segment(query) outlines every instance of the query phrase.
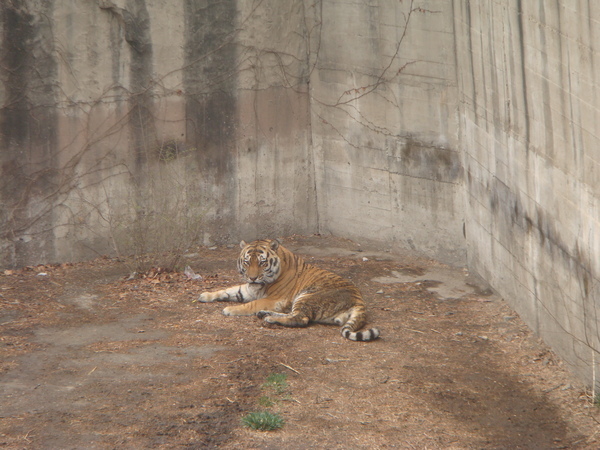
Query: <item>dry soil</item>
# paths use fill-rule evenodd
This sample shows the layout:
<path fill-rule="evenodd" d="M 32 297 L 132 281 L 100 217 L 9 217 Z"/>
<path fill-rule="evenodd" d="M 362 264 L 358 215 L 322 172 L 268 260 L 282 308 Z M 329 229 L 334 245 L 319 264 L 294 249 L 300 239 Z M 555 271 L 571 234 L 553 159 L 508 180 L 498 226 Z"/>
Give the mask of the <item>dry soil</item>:
<path fill-rule="evenodd" d="M 371 324 L 380 328 L 383 337 L 371 343 L 347 342 L 335 326 L 313 325 L 299 330 L 268 326 L 255 317 L 226 317 L 221 314 L 224 303 L 201 304 L 192 302 L 203 291 L 232 285 L 239 282 L 234 266 L 239 247 L 199 248 L 181 259 L 182 266 L 189 265 L 202 279 L 156 268 L 131 278 L 127 264 L 107 257 L 85 263 L 30 267 L 0 272 L 0 448 L 354 448 L 598 448 L 599 415 L 587 392 L 572 378 L 559 359 L 533 335 L 507 304 L 464 271 L 411 255 L 400 256 L 371 251 L 346 240 L 316 236 L 284 238 L 284 244 L 314 264 L 354 280 L 368 301 Z M 260 432 L 244 427 L 240 419 L 247 413 L 266 409 L 281 415 L 286 424 L 278 431 Z M 287 373 L 287 388 L 276 395 L 263 387 L 268 375 Z"/>

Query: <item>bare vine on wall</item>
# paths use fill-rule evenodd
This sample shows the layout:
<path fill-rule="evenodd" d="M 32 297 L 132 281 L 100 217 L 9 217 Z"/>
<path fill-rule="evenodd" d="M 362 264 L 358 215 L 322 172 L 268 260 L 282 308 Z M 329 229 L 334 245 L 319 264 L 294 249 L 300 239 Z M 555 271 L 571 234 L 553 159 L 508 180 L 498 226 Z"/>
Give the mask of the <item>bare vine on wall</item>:
<path fill-rule="evenodd" d="M 173 139 L 157 139 L 154 124 L 164 121 L 164 113 L 149 104 L 149 100 L 165 99 L 182 96 L 181 88 L 169 86 L 163 81 L 174 75 L 176 70 L 129 88 L 119 83 L 109 86 L 96 99 L 86 100 L 69 95 L 56 80 L 56 75 L 38 70 L 37 37 L 26 35 L 25 43 L 13 51 L 26 55 L 19 59 L 5 53 L 2 62 L 5 75 L 2 80 L 8 95 L 0 111 L 3 116 L 3 146 L 8 149 L 1 157 L 3 176 L 0 182 L 0 255 L 5 266 L 19 265 L 31 258 L 48 261 L 52 259 L 52 242 L 58 238 L 68 239 L 73 247 L 82 246 L 86 255 L 112 253 L 132 262 L 131 267 L 139 270 L 148 251 L 166 252 L 161 263 L 174 268 L 184 252 L 197 242 L 201 234 L 205 205 L 186 206 L 187 197 L 193 189 L 182 175 L 184 164 L 177 161 L 194 150 Z M 4 23 L 13 22 L 12 31 L 32 28 L 35 23 L 49 18 L 34 16 L 38 11 L 29 4 L 10 4 L 3 6 Z M 48 22 L 45 30 L 47 41 L 57 43 L 44 58 L 61 62 L 63 70 L 77 83 L 76 70 L 69 63 L 71 57 L 53 34 Z M 41 111 L 51 111 L 54 117 L 78 117 L 76 128 L 69 127 L 66 138 L 50 141 L 42 139 L 46 128 L 56 133 L 57 121 L 47 121 Z M 129 158 L 127 148 L 132 123 L 137 124 L 138 138 L 136 158 Z M 15 115 L 22 118 L 23 133 L 6 132 Z M 35 85 L 50 91 L 45 104 L 40 105 Z M 23 73 L 23 84 L 11 89 L 12 73 Z M 116 115 L 106 115 L 107 104 L 123 111 Z M 20 254 L 28 246 L 35 255 Z M 145 107 L 141 109 L 138 99 L 146 98 Z M 140 121 L 142 109 L 148 116 Z M 140 157 L 148 163 L 140 165 Z"/>
<path fill-rule="evenodd" d="M 380 69 L 358 75 L 366 81 L 345 89 L 327 99 L 315 95 L 311 98 L 320 108 L 313 108 L 313 112 L 323 124 L 330 128 L 347 144 L 357 149 L 361 145 L 355 142 L 327 118 L 331 115 L 331 110 L 339 111 L 368 132 L 392 138 L 403 138 L 400 130 L 390 128 L 388 123 L 379 123 L 375 117 L 369 116 L 361 106 L 360 101 L 375 96 L 378 102 L 392 110 L 402 111 L 401 99 L 396 94 L 396 86 L 402 85 L 401 76 L 411 76 L 409 69 L 424 62 L 419 59 L 407 58 L 402 54 L 409 44 L 407 38 L 416 15 L 425 15 L 440 14 L 442 12 L 421 7 L 417 0 L 411 0 L 407 2 L 401 1 L 398 7 L 402 9 L 403 22 L 396 24 L 397 33 L 393 46 L 393 50 L 390 56 L 375 55 L 373 67 L 377 65 L 376 61 L 387 60 Z M 352 72 L 360 70 L 357 68 L 350 68 L 349 78 L 356 80 L 356 76 Z M 383 36 L 371 36 L 378 42 L 384 42 Z M 314 57 L 315 65 L 319 63 L 319 54 Z M 377 50 L 383 53 L 383 48 Z"/>
<path fill-rule="evenodd" d="M 92 99 L 84 99 L 77 90 L 68 92 L 58 80 L 58 69 L 74 84 L 84 86 L 67 47 L 54 33 L 48 15 L 37 15 L 32 3 L 11 2 L 4 7 L 4 13 L 14 14 L 14 20 L 32 29 L 43 22 L 45 48 L 44 60 L 59 62 L 50 73 L 39 71 L 40 56 L 36 56 L 38 35 L 25 40 L 27 61 L 2 60 L 6 73 L 26 73 L 26 84 L 2 105 L 4 117 L 18 113 L 29 124 L 42 123 L 40 111 L 52 112 L 53 122 L 44 122 L 42 127 L 67 130 L 72 135 L 51 142 L 32 139 L 30 134 L 21 140 L 5 136 L 4 146 L 12 146 L 13 152 L 3 157 L 3 167 L 8 167 L 13 176 L 2 179 L 1 245 L 4 256 L 14 264 L 18 261 L 14 243 L 36 241 L 50 243 L 58 237 L 85 247 L 91 252 L 111 252 L 123 257 L 163 248 L 170 240 L 164 231 L 186 222 L 190 236 L 181 240 L 196 243 L 202 233 L 200 225 L 211 205 L 197 205 L 186 214 L 195 187 L 184 175 L 184 160 L 197 149 L 170 136 L 163 137 L 156 126 L 166 120 L 158 105 L 171 99 L 179 101 L 189 95 L 184 85 L 172 82 L 187 70 L 199 68 L 232 46 L 237 49 L 237 63 L 195 79 L 194 97 L 203 99 L 230 87 L 229 80 L 238 80 L 238 89 L 249 89 L 255 92 L 277 85 L 302 95 L 311 95 L 316 108 L 312 108 L 313 115 L 335 129 L 336 124 L 327 121 L 323 108 L 334 108 L 347 114 L 361 126 L 381 134 L 395 136 L 396 132 L 366 116 L 357 105 L 366 97 L 376 95 L 398 107 L 398 99 L 385 97 L 383 92 L 418 61 L 402 61 L 401 52 L 413 15 L 437 13 L 416 6 L 415 0 L 405 3 L 404 20 L 393 53 L 384 67 L 370 75 L 371 81 L 344 89 L 332 103 L 310 88 L 310 80 L 322 65 L 323 2 L 291 2 L 289 11 L 303 26 L 300 33 L 289 32 L 295 39 L 255 43 L 246 35 L 252 22 L 270 14 L 268 0 L 257 0 L 248 4 L 246 14 L 237 20 L 235 29 L 220 36 L 220 41 L 204 52 L 196 53 L 182 65 L 157 76 L 141 58 L 129 74 L 136 83 L 127 86 L 118 80 Z M 153 53 L 147 44 L 151 37 L 147 32 L 137 35 L 131 31 L 148 27 L 148 14 L 142 10 L 126 11 L 110 1 L 101 0 L 97 4 L 115 29 L 116 41 L 135 58 Z M 80 124 L 68 129 L 57 123 L 65 117 L 77 118 Z M 136 158 L 127 157 L 130 136 L 135 136 Z M 48 92 L 41 106 L 32 85 Z M 106 107 L 119 110 L 119 115 L 105 115 Z"/>

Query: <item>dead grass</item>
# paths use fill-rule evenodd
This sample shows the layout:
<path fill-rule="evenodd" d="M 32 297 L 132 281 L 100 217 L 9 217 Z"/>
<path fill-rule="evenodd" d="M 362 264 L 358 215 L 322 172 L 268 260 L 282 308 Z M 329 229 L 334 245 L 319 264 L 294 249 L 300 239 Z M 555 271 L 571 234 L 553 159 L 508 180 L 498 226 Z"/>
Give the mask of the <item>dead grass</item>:
<path fill-rule="evenodd" d="M 107 258 L 81 264 L 32 267 L 0 275 L 0 444 L 5 448 L 184 448 L 398 448 L 598 448 L 598 411 L 558 358 L 546 348 L 499 298 L 467 290 L 453 298 L 441 298 L 430 291 L 436 280 L 381 284 L 373 279 L 395 273 L 424 276 L 441 265 L 417 258 L 397 260 L 368 255 L 351 242 L 331 238 L 295 236 L 284 241 L 289 248 L 302 248 L 310 261 L 354 280 L 368 300 L 371 322 L 382 330 L 382 339 L 367 344 L 343 340 L 336 327 L 315 325 L 304 329 L 286 329 L 268 325 L 253 317 L 235 318 L 221 316 L 222 304 L 191 304 L 200 293 L 238 282 L 234 264 L 238 248 L 202 249 L 185 260 L 204 280 L 190 280 L 184 274 L 155 271 L 153 276 L 128 280 L 126 266 Z M 269 410 L 285 419 L 285 427 L 265 434 L 244 427 L 240 419 L 257 408 L 268 375 L 284 372 L 289 395 L 280 395 Z M 322 251 L 328 247 L 345 250 L 342 256 L 327 256 Z"/>

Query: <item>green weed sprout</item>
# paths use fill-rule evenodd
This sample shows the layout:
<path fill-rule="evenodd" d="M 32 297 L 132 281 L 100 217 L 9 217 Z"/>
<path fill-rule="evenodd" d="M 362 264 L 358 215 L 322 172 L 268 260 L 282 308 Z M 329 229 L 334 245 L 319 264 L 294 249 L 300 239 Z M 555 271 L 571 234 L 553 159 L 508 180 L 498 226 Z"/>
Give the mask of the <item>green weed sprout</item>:
<path fill-rule="evenodd" d="M 250 413 L 242 418 L 243 424 L 248 427 L 258 431 L 271 431 L 282 427 L 285 421 L 277 414 L 272 413 L 267 411 L 262 411 L 260 412 L 254 412 Z"/>

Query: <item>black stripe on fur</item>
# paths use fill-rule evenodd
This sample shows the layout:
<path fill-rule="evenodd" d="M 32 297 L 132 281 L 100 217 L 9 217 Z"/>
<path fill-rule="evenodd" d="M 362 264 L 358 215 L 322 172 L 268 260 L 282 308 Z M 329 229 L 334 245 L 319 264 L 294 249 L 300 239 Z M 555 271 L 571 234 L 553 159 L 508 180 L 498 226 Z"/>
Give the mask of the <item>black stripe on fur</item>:
<path fill-rule="evenodd" d="M 350 340 L 359 341 L 369 341 L 377 339 L 380 335 L 380 331 L 376 328 L 372 328 L 365 331 L 361 331 L 354 333 L 347 328 L 342 328 L 342 335 L 346 338 Z"/>

